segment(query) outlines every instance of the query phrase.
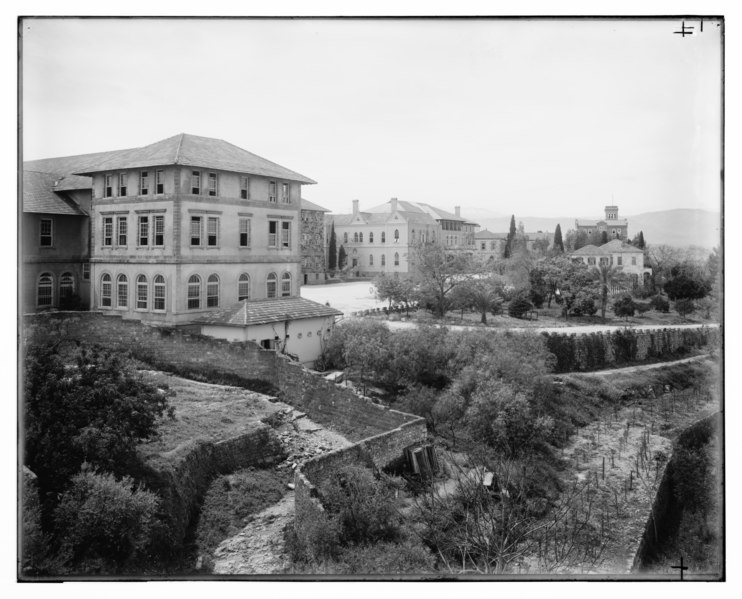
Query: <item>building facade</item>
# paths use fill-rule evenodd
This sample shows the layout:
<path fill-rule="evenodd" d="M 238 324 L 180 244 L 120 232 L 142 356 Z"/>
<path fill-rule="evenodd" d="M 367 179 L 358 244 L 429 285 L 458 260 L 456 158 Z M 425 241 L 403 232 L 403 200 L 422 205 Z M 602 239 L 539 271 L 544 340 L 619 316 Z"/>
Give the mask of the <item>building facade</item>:
<path fill-rule="evenodd" d="M 363 211 L 359 210 L 359 200 L 353 200 L 352 214 L 330 215 L 330 224 L 334 224 L 337 248 L 343 247 L 347 256 L 347 266 L 350 272 L 357 276 L 375 276 L 381 273 L 409 273 L 414 249 L 417 244 L 435 242 L 443 244 L 449 251 L 462 251 L 473 253 L 475 246 L 475 233 L 478 225 L 461 217 L 459 206 L 453 214 L 427 204 L 401 201 L 393 197 L 389 202 Z"/>
<path fill-rule="evenodd" d="M 605 218 L 601 220 L 594 220 L 576 219 L 575 226 L 577 231 L 584 231 L 590 244 L 600 243 L 601 236 L 604 231 L 607 233 L 609 241 L 615 239 L 626 241 L 628 240 L 628 220 L 619 218 L 618 206 L 611 205 L 605 207 Z"/>
<path fill-rule="evenodd" d="M 569 258 L 575 262 L 582 263 L 590 267 L 613 266 L 629 276 L 635 285 L 643 284 L 651 274 L 652 269 L 644 266 L 644 252 L 618 239 L 615 239 L 601 246 L 587 245 L 569 254 Z"/>
<path fill-rule="evenodd" d="M 301 203 L 301 246 L 300 250 L 302 262 L 301 270 L 304 284 L 322 284 L 326 279 L 327 264 L 326 257 L 326 246 L 329 241 L 326 230 L 325 217 L 329 210 L 302 198 Z"/>
<path fill-rule="evenodd" d="M 47 303 L 46 279 L 38 281 L 41 269 L 60 279 L 66 268 L 80 281 L 77 287 L 90 308 L 139 320 L 171 324 L 190 323 L 211 312 L 246 299 L 275 299 L 297 297 L 301 283 L 301 186 L 315 181 L 221 140 L 181 134 L 141 148 L 25 163 L 26 173 L 43 172 L 53 175 L 43 177 L 49 193 L 57 198 L 57 211 L 65 200 L 77 205 L 77 214 L 60 214 L 52 218 L 59 242 L 52 240 L 52 250 L 45 250 L 48 236 L 31 234 L 36 228 L 48 230 L 48 218 L 33 201 L 26 209 L 26 184 L 24 188 L 24 237 L 25 286 L 35 285 L 36 290 L 24 289 L 24 298 L 42 296 L 42 305 L 35 299 L 34 308 L 59 307 L 52 290 L 52 304 Z M 75 189 L 62 191 L 58 181 L 73 181 Z M 32 196 L 42 196 L 35 187 Z"/>

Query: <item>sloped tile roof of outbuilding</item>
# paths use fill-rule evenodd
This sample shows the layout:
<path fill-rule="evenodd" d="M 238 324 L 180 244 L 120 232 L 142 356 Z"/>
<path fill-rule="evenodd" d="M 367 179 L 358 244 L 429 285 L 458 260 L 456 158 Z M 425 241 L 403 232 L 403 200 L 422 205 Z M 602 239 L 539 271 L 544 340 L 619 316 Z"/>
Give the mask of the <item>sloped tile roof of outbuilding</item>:
<path fill-rule="evenodd" d="M 329 212 L 331 211 L 318 205 L 308 200 L 301 198 L 301 210 L 314 211 Z"/>
<path fill-rule="evenodd" d="M 617 253 L 643 253 L 642 250 L 625 243 L 618 239 L 615 239 L 599 247 L 594 245 L 588 245 L 574 251 L 571 255 L 585 256 L 606 255 Z"/>
<path fill-rule="evenodd" d="M 475 239 L 506 239 L 509 233 L 500 233 L 492 232 L 486 229 L 485 229 L 475 233 Z"/>
<path fill-rule="evenodd" d="M 342 312 L 334 308 L 300 297 L 293 297 L 289 298 L 271 299 L 253 301 L 249 300 L 244 300 L 224 309 L 217 310 L 197 320 L 201 324 L 207 324 L 229 326 L 244 326 L 313 318 L 332 316 L 342 316 Z"/>
<path fill-rule="evenodd" d="M 252 174 L 312 184 L 317 182 L 304 176 L 245 150 L 223 140 L 182 133 L 172 137 L 141 147 L 121 152 L 90 167 L 77 170 L 75 174 L 91 174 L 96 172 L 173 165 L 181 165 Z"/>
<path fill-rule="evenodd" d="M 55 191 L 54 184 L 58 178 L 58 174 L 23 170 L 23 212 L 83 216 L 87 215 L 72 199 L 68 198 L 64 192 Z"/>

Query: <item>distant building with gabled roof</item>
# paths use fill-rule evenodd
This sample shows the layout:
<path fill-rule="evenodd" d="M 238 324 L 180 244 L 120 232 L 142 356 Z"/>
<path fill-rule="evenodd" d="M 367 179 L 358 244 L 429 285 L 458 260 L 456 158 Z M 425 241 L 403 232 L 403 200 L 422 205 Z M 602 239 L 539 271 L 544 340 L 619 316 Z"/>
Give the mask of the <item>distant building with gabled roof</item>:
<path fill-rule="evenodd" d="M 609 240 L 617 239 L 627 241 L 628 239 L 628 220 L 619 218 L 618 210 L 618 206 L 613 205 L 605 206 L 605 218 L 600 220 L 596 220 L 576 219 L 575 226 L 577 231 L 583 231 L 587 234 L 588 243 L 599 243 L 601 238 L 602 232 L 606 232 Z"/>
<path fill-rule="evenodd" d="M 343 246 L 347 255 L 348 265 L 353 274 L 372 276 L 381 273 L 407 273 L 410 269 L 409 259 L 412 248 L 419 243 L 434 242 L 441 243 L 447 250 L 473 253 L 475 246 L 475 235 L 478 225 L 462 217 L 458 205 L 452 213 L 425 203 L 409 202 L 394 199 L 361 212 L 358 200 L 353 200 L 353 211 L 349 214 L 329 215 L 335 227 L 337 247 Z"/>
<path fill-rule="evenodd" d="M 615 239 L 601 246 L 587 245 L 569 254 L 571 260 L 588 265 L 590 267 L 597 267 L 607 265 L 613 266 L 627 274 L 632 276 L 635 284 L 642 282 L 651 274 L 652 269 L 644 266 L 644 254 L 642 250 L 628 244 L 619 239 Z"/>

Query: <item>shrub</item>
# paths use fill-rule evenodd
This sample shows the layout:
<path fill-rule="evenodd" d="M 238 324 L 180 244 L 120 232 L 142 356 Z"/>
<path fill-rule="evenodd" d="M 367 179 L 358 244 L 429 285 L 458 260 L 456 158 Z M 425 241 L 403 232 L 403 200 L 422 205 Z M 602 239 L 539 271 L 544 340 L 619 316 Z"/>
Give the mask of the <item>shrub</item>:
<path fill-rule="evenodd" d="M 694 312 L 696 308 L 693 299 L 679 299 L 674 302 L 674 310 L 684 318 L 688 315 Z"/>
<path fill-rule="evenodd" d="M 597 311 L 597 307 L 593 298 L 591 297 L 582 297 L 575 303 L 571 311 L 574 316 L 593 316 Z"/>
<path fill-rule="evenodd" d="M 72 478 L 70 489 L 63 494 L 54 514 L 55 527 L 60 544 L 59 554 L 69 571 L 81 573 L 120 573 L 142 564 L 148 559 L 155 534 L 160 525 L 155 515 L 159 505 L 159 498 L 153 493 L 136 486 L 130 477 L 123 477 L 119 482 L 112 474 L 94 472 L 84 465 L 82 471 Z"/>
<path fill-rule="evenodd" d="M 650 301 L 651 306 L 654 310 L 659 312 L 668 313 L 670 308 L 669 300 L 660 295 L 655 295 Z"/>
<path fill-rule="evenodd" d="M 435 561 L 431 553 L 425 546 L 416 544 L 408 540 L 398 544 L 386 542 L 368 546 L 352 547 L 342 553 L 339 563 L 339 568 L 343 573 L 352 574 L 379 574 L 387 576 L 397 574 L 412 574 L 434 572 Z"/>
<path fill-rule="evenodd" d="M 627 318 L 633 316 L 636 310 L 636 306 L 631 296 L 627 294 L 623 294 L 613 301 L 613 308 L 614 312 L 617 317 L 623 317 Z"/>
<path fill-rule="evenodd" d="M 528 300 L 526 296 L 522 294 L 517 294 L 510 302 L 508 306 L 508 315 L 515 318 L 522 318 L 524 314 L 533 309 L 533 304 Z"/>
<path fill-rule="evenodd" d="M 635 300 L 634 304 L 636 311 L 640 316 L 651 310 L 653 308 L 649 302 L 636 302 Z"/>

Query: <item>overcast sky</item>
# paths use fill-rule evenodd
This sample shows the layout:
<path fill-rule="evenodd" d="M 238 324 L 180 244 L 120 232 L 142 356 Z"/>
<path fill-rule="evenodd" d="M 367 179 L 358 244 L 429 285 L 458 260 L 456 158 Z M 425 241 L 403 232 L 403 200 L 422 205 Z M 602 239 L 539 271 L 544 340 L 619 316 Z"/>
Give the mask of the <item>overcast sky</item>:
<path fill-rule="evenodd" d="M 394 198 L 426 202 L 452 211 L 456 204 L 473 218 L 487 215 L 599 217 L 605 204 L 618 203 L 622 215 L 675 208 L 720 209 L 721 54 L 720 29 L 712 22 L 688 22 L 695 35 L 681 37 L 681 21 L 591 20 L 103 20 L 55 19 L 25 21 L 23 29 L 23 139 L 25 160 L 142 146 L 182 132 L 223 139 L 319 181 L 304 188 L 303 196 L 336 212 L 348 212 L 353 198 L 367 208 Z"/>

